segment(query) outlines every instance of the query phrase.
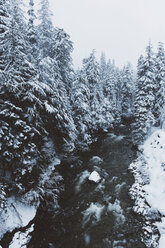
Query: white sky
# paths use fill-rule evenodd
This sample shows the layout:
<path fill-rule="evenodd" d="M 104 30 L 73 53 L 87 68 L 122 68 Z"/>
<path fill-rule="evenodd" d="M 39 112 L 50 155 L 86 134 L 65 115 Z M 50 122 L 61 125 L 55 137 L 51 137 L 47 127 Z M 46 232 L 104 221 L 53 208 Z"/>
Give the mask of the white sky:
<path fill-rule="evenodd" d="M 55 15 L 53 17 L 55 26 L 62 28 L 70 35 L 71 39 L 74 43 L 74 47 L 73 60 L 76 67 L 81 65 L 81 62 L 83 58 L 88 56 L 93 49 L 96 49 L 99 57 L 102 51 L 104 51 L 107 58 L 115 59 L 116 65 L 121 66 L 130 61 L 136 67 L 138 57 L 143 53 L 148 42 L 150 39 L 155 48 L 157 46 L 157 42 L 160 41 L 165 42 L 165 0 L 50 0 L 51 4 L 51 9 Z"/>

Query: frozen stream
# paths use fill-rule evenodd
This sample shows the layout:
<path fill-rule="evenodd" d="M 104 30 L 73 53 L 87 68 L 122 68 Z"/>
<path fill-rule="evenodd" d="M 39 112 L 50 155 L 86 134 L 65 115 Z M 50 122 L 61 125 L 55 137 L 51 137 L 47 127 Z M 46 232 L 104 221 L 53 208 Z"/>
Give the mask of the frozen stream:
<path fill-rule="evenodd" d="M 82 248 L 86 247 L 95 248 L 142 248 L 146 247 L 141 241 L 143 220 L 133 212 L 132 208 L 134 203 L 130 198 L 128 193 L 131 186 L 134 182 L 133 177 L 127 169 L 136 156 L 131 149 L 132 144 L 129 134 L 123 135 L 110 133 L 101 137 L 97 143 L 92 146 L 90 153 L 81 154 L 80 158 L 74 158 L 70 161 L 63 162 L 60 166 L 61 173 L 64 178 L 65 186 L 65 190 L 61 195 L 59 203 L 60 205 L 60 212 L 51 210 L 51 205 L 43 207 L 38 214 L 38 218 L 35 224 L 35 229 L 30 247 L 34 247 L 78 248 Z"/>

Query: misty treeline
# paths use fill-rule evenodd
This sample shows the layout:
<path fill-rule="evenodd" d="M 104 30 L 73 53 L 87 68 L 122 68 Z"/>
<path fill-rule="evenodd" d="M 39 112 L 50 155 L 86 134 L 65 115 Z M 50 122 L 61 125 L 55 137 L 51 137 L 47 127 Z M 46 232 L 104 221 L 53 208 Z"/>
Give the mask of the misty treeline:
<path fill-rule="evenodd" d="M 0 156 L 1 164 L 0 171 L 2 179 L 21 193 L 27 192 L 40 183 L 40 190 L 45 182 L 44 175 L 46 167 L 54 156 L 60 151 L 67 156 L 76 150 L 86 150 L 99 132 L 106 131 L 116 123 L 120 123 L 123 117 L 134 119 L 133 128 L 133 138 L 135 144 L 139 144 L 153 125 L 161 125 L 164 117 L 165 85 L 165 56 L 163 44 L 159 44 L 157 53 L 153 54 L 151 44 L 147 45 L 145 57 L 141 56 L 138 62 L 137 75 L 129 63 L 120 70 L 115 64 L 113 60 L 106 60 L 105 55 L 101 56 L 100 61 L 97 61 L 94 50 L 89 56 L 83 60 L 82 67 L 78 70 L 73 70 L 71 54 L 73 50 L 73 44 L 68 34 L 62 29 L 53 27 L 48 0 L 41 0 L 39 11 L 35 14 L 33 0 L 29 0 L 28 19 L 26 19 L 19 0 L 0 0 Z M 54 173 L 54 177 L 59 177 Z"/>

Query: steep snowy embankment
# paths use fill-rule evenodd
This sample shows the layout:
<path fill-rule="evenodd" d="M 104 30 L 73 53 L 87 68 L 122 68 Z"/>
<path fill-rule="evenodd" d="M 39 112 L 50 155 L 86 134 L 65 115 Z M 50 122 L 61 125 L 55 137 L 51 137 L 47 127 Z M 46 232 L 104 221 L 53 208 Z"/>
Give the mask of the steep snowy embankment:
<path fill-rule="evenodd" d="M 51 141 L 44 150 L 49 152 L 52 157 L 49 162 L 50 162 L 45 169 L 43 169 L 40 175 L 39 183 L 38 183 L 37 187 L 32 190 L 21 196 L 16 192 L 12 197 L 8 197 L 5 191 L 1 191 L 5 194 L 1 195 L 0 208 L 0 248 L 3 246 L 5 242 L 6 247 L 17 248 L 24 247 L 30 240 L 32 236 L 28 234 L 33 231 L 34 227 L 33 219 L 36 217 L 37 210 L 40 203 L 40 198 L 43 199 L 47 197 L 47 195 L 54 197 L 56 205 L 58 205 L 58 201 L 56 200 L 58 192 L 58 187 L 56 184 L 60 181 L 62 181 L 62 177 L 56 172 L 56 166 L 61 163 L 60 159 L 53 155 L 54 149 L 51 150 Z M 49 151 L 45 150 L 49 147 Z"/>
<path fill-rule="evenodd" d="M 165 130 L 157 130 L 149 137 L 141 148 L 143 152 L 141 156 L 132 164 L 131 164 L 130 168 L 133 172 L 135 177 L 135 183 L 130 191 L 131 197 L 135 200 L 135 204 L 134 211 L 139 214 L 143 215 L 146 220 L 146 226 L 144 226 L 144 235 L 143 240 L 148 247 L 155 247 L 164 248 L 165 246 L 165 191 Z M 161 235 L 159 240 L 158 232 L 155 231 L 157 226 Z M 158 221 L 161 220 L 161 222 Z"/>
<path fill-rule="evenodd" d="M 8 198 L 7 201 L 7 205 L 3 212 L 1 212 L 1 217 L 0 222 L 1 226 L 0 233 L 0 238 L 2 238 L 4 234 L 8 231 L 8 232 L 12 231 L 16 228 L 23 227 L 25 226 L 35 217 L 36 213 L 37 207 L 33 205 L 31 205 L 21 202 L 21 199 L 17 200 L 17 199 L 13 197 L 14 198 Z"/>

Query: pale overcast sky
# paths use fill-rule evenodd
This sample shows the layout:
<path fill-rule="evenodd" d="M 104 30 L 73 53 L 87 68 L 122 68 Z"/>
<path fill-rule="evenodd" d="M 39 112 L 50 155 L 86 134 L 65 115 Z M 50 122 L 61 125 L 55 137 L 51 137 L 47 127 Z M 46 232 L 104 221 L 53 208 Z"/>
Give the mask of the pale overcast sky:
<path fill-rule="evenodd" d="M 165 42 L 165 0 L 50 0 L 51 4 L 51 9 L 55 15 L 53 17 L 55 26 L 62 28 L 70 35 L 71 39 L 74 43 L 74 47 L 73 60 L 76 67 L 80 65 L 83 58 L 89 55 L 92 49 L 97 49 L 98 57 L 103 50 L 108 58 L 115 59 L 117 65 L 121 66 L 129 61 L 135 66 L 138 58 L 141 53 L 144 53 L 145 48 L 150 39 L 154 46 L 157 47 L 157 42 L 160 41 Z"/>

